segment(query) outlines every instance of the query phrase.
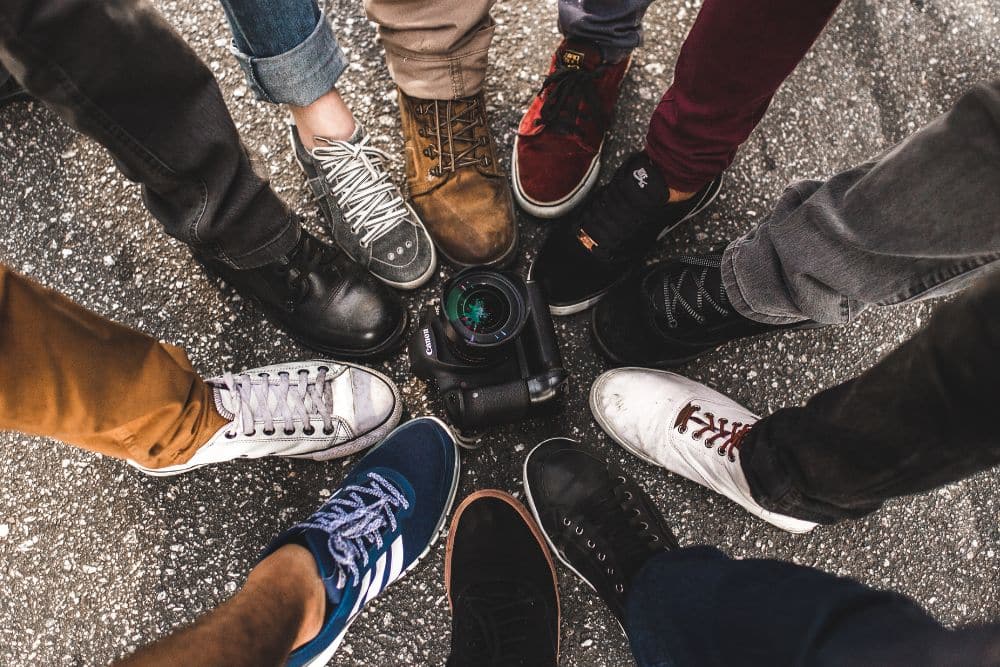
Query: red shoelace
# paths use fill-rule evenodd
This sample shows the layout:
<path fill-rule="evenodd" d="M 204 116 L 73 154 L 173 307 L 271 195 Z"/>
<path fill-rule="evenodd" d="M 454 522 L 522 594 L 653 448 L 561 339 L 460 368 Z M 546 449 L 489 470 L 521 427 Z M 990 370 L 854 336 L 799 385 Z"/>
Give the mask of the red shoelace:
<path fill-rule="evenodd" d="M 690 402 L 679 414 L 674 426 L 682 434 L 688 430 L 690 423 L 692 431 L 691 439 L 700 440 L 705 437 L 705 448 L 713 448 L 718 442 L 717 453 L 721 456 L 728 456 L 729 461 L 736 462 L 735 452 L 739 450 L 741 444 L 752 425 L 739 422 L 730 422 L 725 418 L 716 418 L 714 414 L 702 411 L 700 407 Z"/>

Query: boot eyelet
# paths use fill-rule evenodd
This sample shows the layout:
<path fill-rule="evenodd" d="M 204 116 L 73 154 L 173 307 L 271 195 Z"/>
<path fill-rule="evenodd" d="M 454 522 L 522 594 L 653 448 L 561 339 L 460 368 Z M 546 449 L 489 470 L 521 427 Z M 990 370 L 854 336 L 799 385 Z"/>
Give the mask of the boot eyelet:
<path fill-rule="evenodd" d="M 653 536 L 652 534 L 652 541 L 654 542 L 658 542 L 659 540 L 659 536 L 654 534 Z"/>
<path fill-rule="evenodd" d="M 572 523 L 568 518 L 564 518 L 563 520 L 563 524 L 566 526 L 570 526 Z"/>
<path fill-rule="evenodd" d="M 578 526 L 579 527 L 575 528 L 575 531 L 577 535 L 582 535 L 584 531 L 583 528 Z"/>
<path fill-rule="evenodd" d="M 597 557 L 600 562 L 604 562 L 606 559 L 606 554 L 602 553 L 599 553 Z"/>
<path fill-rule="evenodd" d="M 641 522 L 640 525 L 642 530 L 648 530 L 649 528 L 649 524 L 646 522 Z"/>
<path fill-rule="evenodd" d="M 626 479 L 623 475 L 618 475 L 616 479 L 622 484 L 626 483 L 627 480 Z"/>
<path fill-rule="evenodd" d="M 633 498 L 633 494 L 630 492 L 626 491 L 624 495 L 626 500 L 630 500 Z"/>
<path fill-rule="evenodd" d="M 624 589 L 622 585 L 620 584 L 616 584 L 615 589 L 618 593 L 624 593 Z"/>
<path fill-rule="evenodd" d="M 589 548 L 593 549 L 596 546 L 593 540 L 588 540 L 587 543 L 588 548 Z"/>
<path fill-rule="evenodd" d="M 635 509 L 633 509 L 633 515 L 635 516 L 639 516 L 641 513 L 641 511 L 637 508 Z"/>
<path fill-rule="evenodd" d="M 315 432 L 315 428 L 310 425 L 302 429 L 303 433 L 307 436 L 312 436 Z"/>

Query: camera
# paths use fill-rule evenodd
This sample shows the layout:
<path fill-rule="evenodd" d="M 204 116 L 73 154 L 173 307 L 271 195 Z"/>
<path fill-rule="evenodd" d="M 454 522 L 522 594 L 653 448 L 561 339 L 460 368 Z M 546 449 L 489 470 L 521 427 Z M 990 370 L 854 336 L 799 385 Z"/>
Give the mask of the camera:
<path fill-rule="evenodd" d="M 538 285 L 509 273 L 474 267 L 462 271 L 444 285 L 439 305 L 425 311 L 408 347 L 412 370 L 418 378 L 435 382 L 449 420 L 467 443 L 485 427 L 519 420 L 537 413 L 553 403 L 567 389 L 568 375 L 564 369 L 547 303 Z"/>

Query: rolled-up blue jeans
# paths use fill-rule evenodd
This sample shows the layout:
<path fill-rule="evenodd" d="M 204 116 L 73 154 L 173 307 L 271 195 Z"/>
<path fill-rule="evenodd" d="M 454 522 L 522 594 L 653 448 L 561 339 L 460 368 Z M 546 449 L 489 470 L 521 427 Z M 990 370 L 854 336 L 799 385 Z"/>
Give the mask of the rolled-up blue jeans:
<path fill-rule="evenodd" d="M 346 56 L 336 40 L 325 15 L 313 0 L 220 0 L 233 32 L 232 50 L 246 76 L 248 83 L 259 99 L 275 103 L 306 106 L 331 90 L 347 66 Z"/>
<path fill-rule="evenodd" d="M 910 599 L 891 592 L 872 589 L 858 582 L 782 561 L 757 559 L 732 560 L 715 548 L 701 546 L 680 549 L 658 555 L 645 564 L 632 583 L 627 602 L 627 630 L 638 667 L 777 667 L 842 667 L 846 665 L 900 667 L 959 665 L 966 667 L 996 665 L 1000 652 L 1000 626 L 992 625 L 950 630 L 943 628 Z"/>

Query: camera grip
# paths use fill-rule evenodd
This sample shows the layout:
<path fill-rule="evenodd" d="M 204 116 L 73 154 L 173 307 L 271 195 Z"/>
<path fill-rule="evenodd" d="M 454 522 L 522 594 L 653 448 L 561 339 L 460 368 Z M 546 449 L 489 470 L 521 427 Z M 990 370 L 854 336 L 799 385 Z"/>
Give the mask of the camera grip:
<path fill-rule="evenodd" d="M 445 399 L 445 406 L 453 423 L 463 429 L 475 429 L 500 423 L 520 420 L 526 416 L 531 405 L 528 387 L 524 380 L 516 380 L 507 383 L 472 389 L 457 389 L 449 392 Z"/>

